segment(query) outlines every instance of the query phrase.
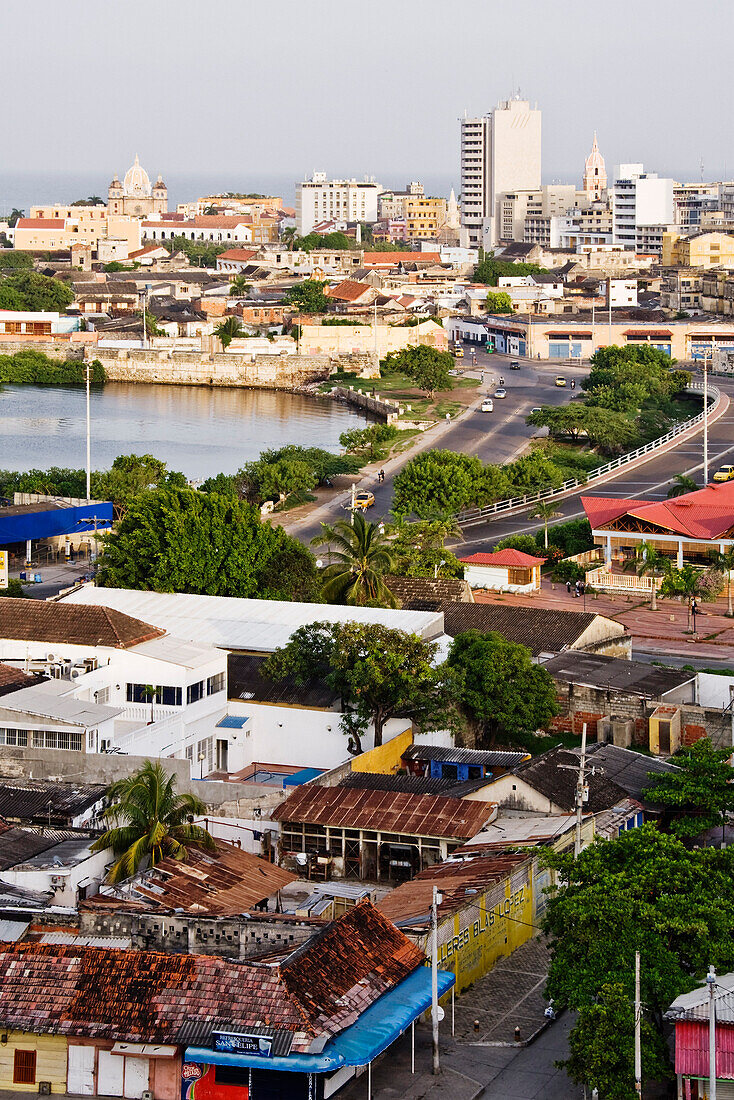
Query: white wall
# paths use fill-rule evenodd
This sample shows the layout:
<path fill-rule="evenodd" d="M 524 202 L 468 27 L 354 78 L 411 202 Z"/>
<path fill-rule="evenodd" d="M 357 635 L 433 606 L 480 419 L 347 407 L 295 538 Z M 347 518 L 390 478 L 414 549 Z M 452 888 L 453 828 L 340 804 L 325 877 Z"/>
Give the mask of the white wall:
<path fill-rule="evenodd" d="M 646 177 L 637 179 L 635 203 L 637 226 L 667 225 L 674 222 L 673 180 L 669 178 Z"/>
<path fill-rule="evenodd" d="M 562 808 L 553 803 L 550 799 L 536 791 L 522 780 L 519 776 L 508 773 L 477 792 L 467 797 L 483 801 L 490 801 L 502 806 L 547 813 L 561 813 L 565 812 Z"/>
<path fill-rule="evenodd" d="M 696 701 L 700 706 L 724 709 L 729 705 L 734 691 L 734 677 L 723 676 L 699 672 L 697 676 L 697 694 Z"/>
<path fill-rule="evenodd" d="M 22 866 L 3 871 L 2 879 L 26 889 L 44 892 L 50 890 L 54 890 L 53 904 L 66 907 L 76 907 L 78 883 L 91 879 L 91 884 L 87 888 L 87 897 L 94 894 L 105 877 L 106 867 L 115 860 L 111 848 L 91 855 L 72 867 L 23 868 Z M 52 884 L 52 878 L 63 880 L 61 885 Z"/>

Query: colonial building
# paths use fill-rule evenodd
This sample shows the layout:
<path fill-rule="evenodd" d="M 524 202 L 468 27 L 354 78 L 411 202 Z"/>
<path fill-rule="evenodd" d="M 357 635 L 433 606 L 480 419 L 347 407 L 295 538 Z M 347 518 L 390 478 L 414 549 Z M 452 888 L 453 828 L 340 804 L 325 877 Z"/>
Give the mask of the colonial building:
<path fill-rule="evenodd" d="M 599 150 L 596 132 L 594 133 L 592 148 L 590 153 L 586 159 L 583 177 L 583 190 L 591 201 L 600 201 L 607 185 L 607 174 L 604 159 Z"/>
<path fill-rule="evenodd" d="M 168 197 L 167 188 L 161 175 L 152 186 L 149 177 L 136 155 L 134 164 L 127 171 L 121 184 L 117 175 L 115 175 L 108 189 L 108 209 L 111 214 L 125 214 L 137 217 L 145 217 L 166 212 L 168 207 Z"/>

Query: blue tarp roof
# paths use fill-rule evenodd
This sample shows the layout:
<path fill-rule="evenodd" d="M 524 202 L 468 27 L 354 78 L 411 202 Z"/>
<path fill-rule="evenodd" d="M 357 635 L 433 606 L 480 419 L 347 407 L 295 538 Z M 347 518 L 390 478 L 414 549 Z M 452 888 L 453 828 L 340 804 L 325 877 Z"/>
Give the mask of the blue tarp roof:
<path fill-rule="evenodd" d="M 217 728 L 230 728 L 241 729 L 249 720 L 249 716 L 242 717 L 227 715 L 220 720 L 217 724 Z"/>
<path fill-rule="evenodd" d="M 111 526 L 113 518 L 113 506 L 110 501 L 88 505 L 63 507 L 54 507 L 44 510 L 33 511 L 31 505 L 27 511 L 6 515 L 0 515 L 0 546 L 68 534 L 77 534 L 81 532 L 94 531 L 94 517 L 96 516 L 97 528 L 102 529 Z"/>
<path fill-rule="evenodd" d="M 244 1067 L 250 1066 L 278 1071 L 306 1073 L 319 1073 L 332 1072 L 344 1066 L 365 1066 L 383 1052 L 431 1005 L 431 969 L 422 965 L 394 990 L 383 995 L 361 1015 L 357 1022 L 329 1041 L 321 1054 L 292 1054 L 286 1057 L 263 1058 L 256 1055 L 226 1053 L 200 1047 L 188 1047 L 184 1057 L 187 1062 Z M 442 996 L 455 984 L 454 973 L 440 970 L 438 974 L 438 996 Z"/>
<path fill-rule="evenodd" d="M 317 777 L 323 773 L 323 769 L 305 767 L 296 772 L 286 776 L 283 780 L 283 788 L 290 786 L 300 785 Z"/>

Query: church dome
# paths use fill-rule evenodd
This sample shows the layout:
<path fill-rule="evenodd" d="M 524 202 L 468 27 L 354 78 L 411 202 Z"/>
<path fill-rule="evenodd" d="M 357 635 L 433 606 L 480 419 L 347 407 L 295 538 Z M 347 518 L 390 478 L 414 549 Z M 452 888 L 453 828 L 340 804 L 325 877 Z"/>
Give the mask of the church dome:
<path fill-rule="evenodd" d="M 595 132 L 591 151 L 586 160 L 585 165 L 586 174 L 592 176 L 605 174 L 605 162 L 603 157 L 600 152 L 598 145 L 596 132 Z M 594 169 L 599 169 L 599 172 L 595 173 Z"/>
<path fill-rule="evenodd" d="M 151 185 L 149 177 L 145 169 L 140 166 L 138 156 L 136 155 L 134 164 L 126 173 L 124 179 L 124 190 L 126 196 L 137 198 L 150 197 L 151 193 Z"/>

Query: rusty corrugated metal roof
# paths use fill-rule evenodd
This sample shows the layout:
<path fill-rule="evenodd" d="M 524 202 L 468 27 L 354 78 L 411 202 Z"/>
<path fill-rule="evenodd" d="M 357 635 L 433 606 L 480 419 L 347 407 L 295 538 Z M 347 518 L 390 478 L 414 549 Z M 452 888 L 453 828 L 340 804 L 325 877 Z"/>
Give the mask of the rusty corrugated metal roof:
<path fill-rule="evenodd" d="M 325 787 L 308 784 L 302 786 L 271 813 L 275 819 L 349 828 L 356 828 L 436 838 L 468 839 L 480 831 L 497 810 L 494 803 L 458 799 L 449 797 L 337 787 Z"/>

